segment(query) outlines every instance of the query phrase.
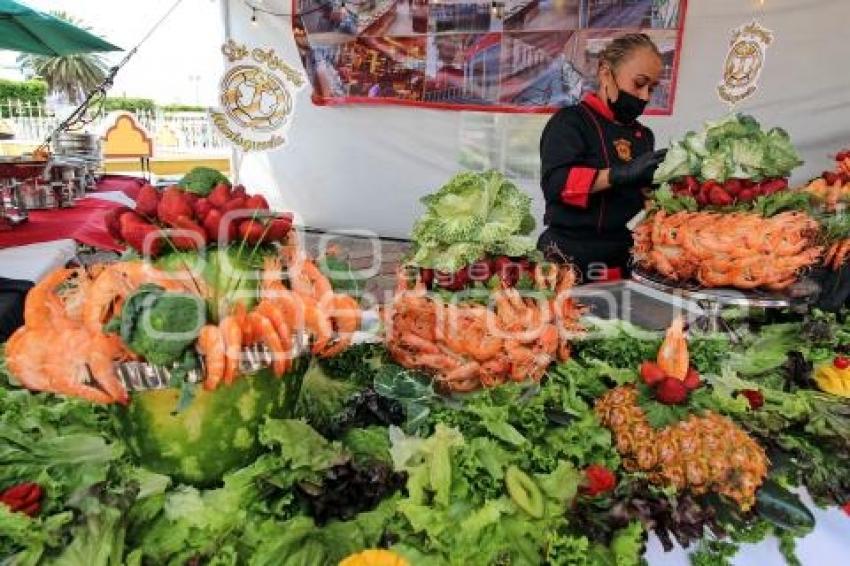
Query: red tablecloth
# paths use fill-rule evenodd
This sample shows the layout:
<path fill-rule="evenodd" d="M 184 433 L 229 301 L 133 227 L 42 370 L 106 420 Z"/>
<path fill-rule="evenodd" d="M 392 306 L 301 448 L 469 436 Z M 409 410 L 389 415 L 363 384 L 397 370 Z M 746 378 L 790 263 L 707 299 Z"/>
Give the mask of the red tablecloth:
<path fill-rule="evenodd" d="M 88 198 L 77 202 L 75 208 L 31 211 L 27 222 L 9 231 L 0 231 L 0 248 L 4 248 L 61 239 L 73 239 L 81 243 L 103 249 L 121 251 L 123 247 L 114 241 L 105 229 L 104 218 L 108 211 L 120 205 L 116 203 L 94 198 Z M 146 182 L 142 179 L 132 177 L 113 175 L 107 175 L 102 178 L 97 187 L 97 191 L 121 191 L 131 198 L 135 199 L 141 186 Z"/>

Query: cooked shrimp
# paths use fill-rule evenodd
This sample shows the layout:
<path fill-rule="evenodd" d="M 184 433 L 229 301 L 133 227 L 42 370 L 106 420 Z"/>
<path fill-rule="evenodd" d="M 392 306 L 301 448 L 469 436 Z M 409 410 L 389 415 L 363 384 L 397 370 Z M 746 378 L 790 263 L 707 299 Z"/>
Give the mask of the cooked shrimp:
<path fill-rule="evenodd" d="M 285 364 L 284 373 L 291 368 L 293 341 L 292 332 L 280 308 L 270 301 L 264 300 L 257 305 L 256 311 L 268 319 L 272 324 L 280 340 L 283 351 L 281 356 Z"/>
<path fill-rule="evenodd" d="M 279 378 L 285 373 L 287 365 L 288 352 L 284 350 L 281 340 L 270 320 L 256 311 L 252 311 L 246 316 L 247 326 L 251 328 L 251 332 L 254 342 L 261 342 L 267 346 L 272 356 L 272 366 L 274 374 Z"/>
<path fill-rule="evenodd" d="M 88 288 L 86 292 L 86 299 L 83 309 L 83 321 L 89 332 L 98 333 L 102 331 L 102 326 L 114 315 L 120 313 L 120 305 L 127 295 L 144 283 L 153 283 L 171 291 L 186 291 L 179 281 L 141 261 L 112 263 L 102 271 Z"/>
<path fill-rule="evenodd" d="M 212 325 L 206 325 L 201 328 L 196 346 L 198 351 L 204 358 L 205 371 L 204 388 L 208 390 L 215 390 L 224 376 L 226 364 L 225 353 L 225 346 L 221 330 L 218 326 Z"/>
<path fill-rule="evenodd" d="M 333 343 L 320 352 L 321 357 L 333 357 L 347 349 L 351 344 L 354 333 L 360 328 L 361 312 L 359 305 L 353 297 L 343 294 L 333 294 L 329 296 L 331 305 L 327 312 L 335 328 L 335 338 Z"/>
<path fill-rule="evenodd" d="M 224 342 L 225 354 L 225 368 L 223 378 L 225 383 L 229 385 L 233 382 L 239 370 L 242 346 L 242 331 L 236 319 L 232 316 L 226 316 L 219 324 L 221 334 Z"/>
<path fill-rule="evenodd" d="M 683 380 L 687 374 L 689 367 L 689 356 L 687 343 L 684 333 L 684 319 L 679 315 L 671 324 L 667 331 L 657 356 L 657 362 L 659 366 L 667 375 L 676 379 Z"/>

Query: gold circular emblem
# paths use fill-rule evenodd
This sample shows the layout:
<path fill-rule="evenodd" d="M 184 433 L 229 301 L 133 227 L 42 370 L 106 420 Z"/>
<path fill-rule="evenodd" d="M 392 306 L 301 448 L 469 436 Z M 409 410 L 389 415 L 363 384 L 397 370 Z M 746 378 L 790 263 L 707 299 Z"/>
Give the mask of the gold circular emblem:
<path fill-rule="evenodd" d="M 738 87 L 745 86 L 754 80 L 758 73 L 763 63 L 763 54 L 759 45 L 753 41 L 740 41 L 734 45 L 727 57 L 725 68 L 725 83 L 733 87 Z"/>
<path fill-rule="evenodd" d="M 245 65 L 231 68 L 222 79 L 220 100 L 222 107 L 229 118 L 244 128 L 260 131 L 269 131 L 277 129 L 291 112 L 293 104 L 292 98 L 281 79 L 259 67 Z"/>

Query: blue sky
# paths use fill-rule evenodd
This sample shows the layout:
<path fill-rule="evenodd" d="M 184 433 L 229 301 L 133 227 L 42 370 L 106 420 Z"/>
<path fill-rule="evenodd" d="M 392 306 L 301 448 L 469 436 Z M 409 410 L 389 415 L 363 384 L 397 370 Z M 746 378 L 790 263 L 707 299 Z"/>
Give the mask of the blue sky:
<path fill-rule="evenodd" d="M 183 2 L 119 73 L 111 94 L 152 98 L 163 103 L 181 102 L 191 104 L 214 105 L 222 67 L 222 59 L 219 50 L 223 35 L 220 2 L 216 0 L 183 0 Z M 63 10 L 82 19 L 96 33 L 116 45 L 126 49 L 132 48 L 173 4 L 175 0 L 20 0 L 37 10 Z M 15 53 L 0 50 L 0 77 L 12 79 L 22 78 L 15 68 Z M 107 54 L 110 64 L 119 61 L 124 53 Z"/>

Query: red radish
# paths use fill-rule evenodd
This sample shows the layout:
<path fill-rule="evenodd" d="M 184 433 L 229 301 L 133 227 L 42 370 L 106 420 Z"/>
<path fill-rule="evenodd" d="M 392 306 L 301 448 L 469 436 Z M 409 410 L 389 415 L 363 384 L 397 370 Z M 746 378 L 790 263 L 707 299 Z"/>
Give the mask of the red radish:
<path fill-rule="evenodd" d="M 701 384 L 700 376 L 694 367 L 690 367 L 683 382 L 686 388 L 690 391 L 699 388 Z"/>
<path fill-rule="evenodd" d="M 466 270 L 469 280 L 475 281 L 486 282 L 491 276 L 491 267 L 489 262 L 485 260 L 481 260 L 469 265 Z"/>
<path fill-rule="evenodd" d="M 833 363 L 834 367 L 840 370 L 844 370 L 850 367 L 850 358 L 848 358 L 843 356 L 839 356 L 834 359 Z"/>
<path fill-rule="evenodd" d="M 652 361 L 644 361 L 640 367 L 640 374 L 641 378 L 648 386 L 652 387 L 658 384 L 666 378 L 666 374 L 664 372 L 658 365 L 658 364 Z"/>
<path fill-rule="evenodd" d="M 221 208 L 231 199 L 231 191 L 229 186 L 223 183 L 219 183 L 207 197 L 208 200 L 214 207 Z"/>
<path fill-rule="evenodd" d="M 664 404 L 671 405 L 682 404 L 687 400 L 688 394 L 688 390 L 683 382 L 677 379 L 670 377 L 666 377 L 655 390 L 655 396 L 658 401 Z"/>

